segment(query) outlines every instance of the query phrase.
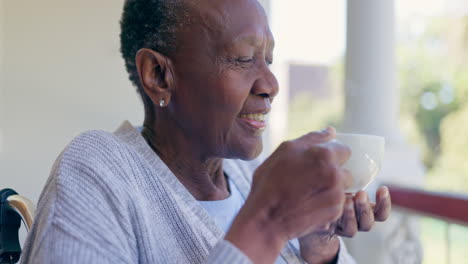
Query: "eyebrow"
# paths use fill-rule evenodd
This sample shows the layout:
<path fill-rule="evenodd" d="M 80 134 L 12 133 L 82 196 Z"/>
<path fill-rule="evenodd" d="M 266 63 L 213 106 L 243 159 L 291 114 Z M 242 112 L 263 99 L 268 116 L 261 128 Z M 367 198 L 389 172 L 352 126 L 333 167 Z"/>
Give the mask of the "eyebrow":
<path fill-rule="evenodd" d="M 247 43 L 250 45 L 256 47 L 261 45 L 263 41 L 263 38 L 258 35 L 245 35 L 247 36 L 240 37 L 234 41 L 238 43 L 241 42 Z M 275 41 L 273 37 L 267 37 L 268 48 L 274 49 L 273 48 L 275 47 Z"/>

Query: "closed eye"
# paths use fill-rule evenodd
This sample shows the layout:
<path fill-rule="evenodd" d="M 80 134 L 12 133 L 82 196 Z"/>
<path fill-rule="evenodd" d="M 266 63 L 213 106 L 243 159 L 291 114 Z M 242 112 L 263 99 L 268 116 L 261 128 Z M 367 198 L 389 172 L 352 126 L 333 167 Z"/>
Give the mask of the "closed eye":
<path fill-rule="evenodd" d="M 237 57 L 236 62 L 241 63 L 247 63 L 245 64 L 249 63 L 252 63 L 254 61 L 253 58 L 246 58 L 242 57 L 244 58 L 238 58 Z"/>

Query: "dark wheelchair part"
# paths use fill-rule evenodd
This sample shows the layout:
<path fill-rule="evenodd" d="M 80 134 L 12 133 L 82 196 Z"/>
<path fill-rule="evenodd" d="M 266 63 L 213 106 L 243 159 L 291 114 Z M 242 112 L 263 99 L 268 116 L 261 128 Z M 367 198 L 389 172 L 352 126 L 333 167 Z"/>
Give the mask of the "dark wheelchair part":
<path fill-rule="evenodd" d="M 10 205 L 8 198 L 13 195 L 19 195 L 14 190 L 10 189 L 4 189 L 0 191 L 0 264 L 5 264 L 16 263 L 19 261 L 21 253 L 21 247 L 19 241 L 19 229 L 21 225 L 21 221 L 22 219 L 19 213 L 12 207 Z"/>

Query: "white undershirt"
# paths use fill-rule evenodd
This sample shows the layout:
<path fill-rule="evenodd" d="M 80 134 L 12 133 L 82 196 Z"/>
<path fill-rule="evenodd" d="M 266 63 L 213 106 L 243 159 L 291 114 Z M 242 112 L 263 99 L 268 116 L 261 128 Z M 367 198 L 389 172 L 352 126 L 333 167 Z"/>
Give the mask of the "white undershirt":
<path fill-rule="evenodd" d="M 230 195 L 227 199 L 223 200 L 215 201 L 199 201 L 200 203 L 214 220 L 217 225 L 225 232 L 227 233 L 234 219 L 245 202 L 240 192 L 234 183 L 229 179 L 228 182 L 231 191 Z"/>
<path fill-rule="evenodd" d="M 223 200 L 215 201 L 199 201 L 200 203 L 214 220 L 217 225 L 226 233 L 229 229 L 233 221 L 239 212 L 245 201 L 236 185 L 228 178 L 228 182 L 230 191 L 230 195 L 227 199 Z M 287 264 L 280 256 L 275 263 L 278 264 Z"/>

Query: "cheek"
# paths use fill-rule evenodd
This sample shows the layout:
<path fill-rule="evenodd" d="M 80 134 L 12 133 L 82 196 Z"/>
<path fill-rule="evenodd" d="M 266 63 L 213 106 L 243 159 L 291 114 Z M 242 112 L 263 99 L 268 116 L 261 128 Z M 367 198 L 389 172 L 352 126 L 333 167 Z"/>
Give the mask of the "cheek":
<path fill-rule="evenodd" d="M 178 84 L 179 90 L 176 97 L 174 117 L 178 121 L 180 126 L 195 140 L 199 141 L 210 152 L 214 155 L 226 157 L 248 159 L 259 147 L 261 151 L 261 141 L 259 142 L 258 138 L 248 138 L 245 133 L 244 129 L 240 124 L 237 118 L 243 108 L 246 101 L 249 96 L 254 80 L 250 81 L 251 77 L 247 73 L 243 74 L 235 71 L 230 72 L 226 71 L 213 78 L 213 76 L 202 75 L 197 75 L 196 81 L 193 77 L 190 82 L 186 81 L 182 81 Z"/>
<path fill-rule="evenodd" d="M 231 129 L 236 118 L 242 109 L 245 101 L 249 94 L 250 90 L 242 80 L 230 78 L 224 76 L 224 78 L 218 78 L 215 80 L 207 78 L 204 80 L 188 82 L 182 82 L 178 84 L 178 91 L 174 99 L 174 115 L 186 129 L 192 130 L 192 133 L 203 134 L 212 138 L 222 139 Z"/>
<path fill-rule="evenodd" d="M 217 88 L 212 92 L 213 96 L 211 98 L 208 109 L 210 118 L 211 122 L 205 125 L 210 127 L 209 131 L 206 135 L 218 155 L 227 158 L 233 158 L 250 159 L 262 150 L 261 137 L 252 137 L 246 130 L 238 118 L 239 114 L 243 111 L 244 105 L 250 94 L 251 88 L 251 84 L 243 78 L 222 78 L 215 86 Z"/>
<path fill-rule="evenodd" d="M 253 83 L 253 81 L 249 81 L 248 78 L 236 78 L 235 80 L 231 78 L 230 82 L 224 84 L 225 90 L 223 95 L 225 99 L 223 102 L 225 106 L 230 105 L 230 110 L 225 113 L 231 113 L 230 117 L 226 119 L 227 122 L 223 128 L 229 129 L 224 131 L 226 134 L 224 135 L 223 142 L 226 149 L 224 151 L 226 158 L 237 158 L 247 160 L 253 159 L 259 155 L 263 148 L 261 136 L 252 134 L 238 118 L 238 116 L 243 110 L 244 106 L 250 95 Z"/>
<path fill-rule="evenodd" d="M 245 81 L 231 78 L 224 78 L 215 84 L 209 93 L 211 94 L 211 99 L 208 107 L 214 123 L 221 133 L 225 134 L 227 133 L 234 132 L 230 130 L 236 129 L 236 119 L 243 108 L 244 104 L 248 97 L 251 89 L 246 85 Z"/>

